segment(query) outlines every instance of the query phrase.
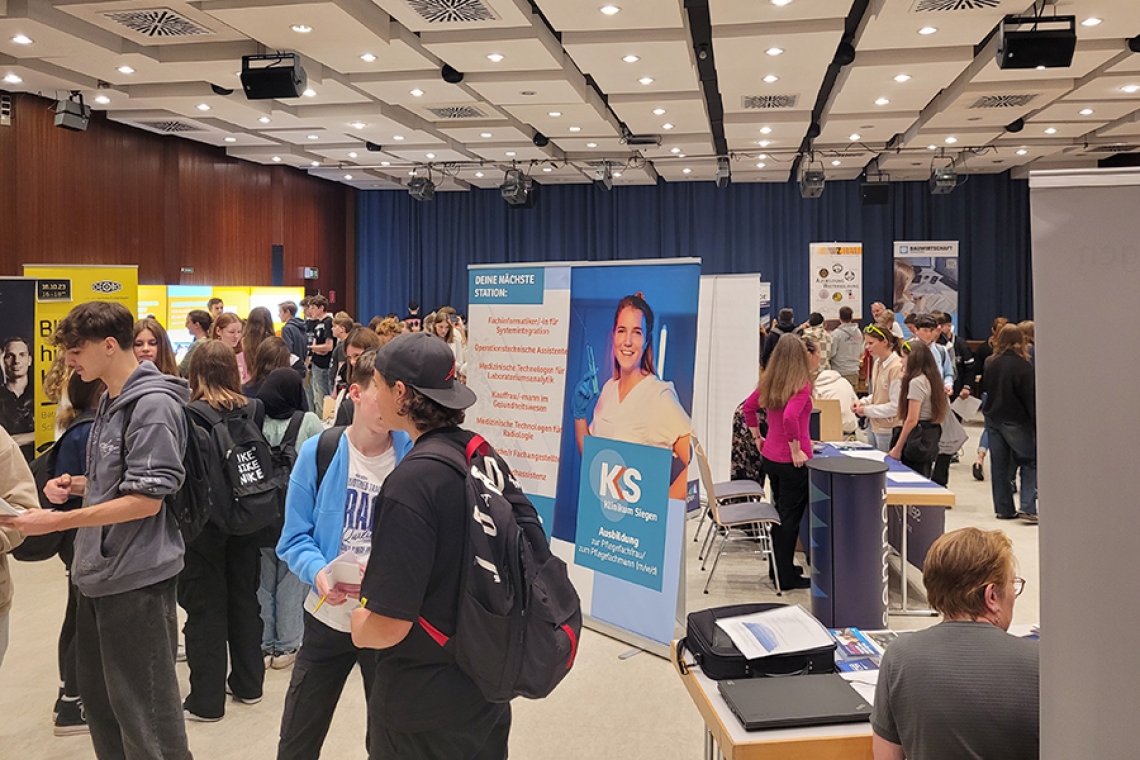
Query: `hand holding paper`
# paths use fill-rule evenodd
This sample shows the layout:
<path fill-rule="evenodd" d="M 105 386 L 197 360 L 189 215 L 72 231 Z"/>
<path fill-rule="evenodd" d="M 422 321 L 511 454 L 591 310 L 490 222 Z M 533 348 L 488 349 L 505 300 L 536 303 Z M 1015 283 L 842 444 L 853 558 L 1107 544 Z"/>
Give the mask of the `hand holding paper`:
<path fill-rule="evenodd" d="M 354 553 L 347 551 L 337 557 L 316 575 L 316 591 L 322 596 L 317 608 L 326 601 L 333 606 L 339 606 L 350 598 L 359 599 L 361 581 L 363 577 L 363 570 Z"/>

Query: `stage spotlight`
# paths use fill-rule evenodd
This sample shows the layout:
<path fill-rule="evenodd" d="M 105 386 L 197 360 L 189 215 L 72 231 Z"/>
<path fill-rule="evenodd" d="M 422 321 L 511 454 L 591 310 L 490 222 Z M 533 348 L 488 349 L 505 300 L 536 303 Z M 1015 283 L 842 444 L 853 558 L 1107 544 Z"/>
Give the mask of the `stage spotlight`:
<path fill-rule="evenodd" d="M 950 166 L 940 167 L 932 167 L 931 174 L 929 180 L 929 187 L 932 195 L 941 195 L 951 193 L 957 185 L 957 173 L 952 163 Z"/>
<path fill-rule="evenodd" d="M 511 169 L 506 172 L 503 184 L 499 187 L 501 196 L 511 208 L 532 208 L 534 203 L 534 189 L 531 178 L 525 176 L 521 170 Z"/>
<path fill-rule="evenodd" d="M 84 104 L 83 97 L 79 91 L 73 91 L 67 99 L 60 99 L 56 101 L 54 125 L 63 128 L 74 131 L 85 131 L 89 123 L 91 109 Z"/>
<path fill-rule="evenodd" d="M 801 197 L 807 199 L 819 198 L 823 192 L 825 184 L 825 175 L 823 169 L 805 169 L 801 175 L 800 186 Z"/>
<path fill-rule="evenodd" d="M 435 185 L 429 177 L 413 177 L 408 184 L 408 191 L 412 198 L 421 202 L 427 202 L 433 200 L 435 191 Z"/>
<path fill-rule="evenodd" d="M 722 188 L 727 187 L 730 182 L 731 177 L 731 173 L 729 161 L 728 157 L 718 157 L 718 166 L 715 177 L 715 183 L 717 188 Z"/>
<path fill-rule="evenodd" d="M 595 185 L 604 190 L 611 190 L 613 185 L 613 176 L 611 167 L 608 163 L 604 163 L 597 168 L 594 174 L 594 179 Z"/>

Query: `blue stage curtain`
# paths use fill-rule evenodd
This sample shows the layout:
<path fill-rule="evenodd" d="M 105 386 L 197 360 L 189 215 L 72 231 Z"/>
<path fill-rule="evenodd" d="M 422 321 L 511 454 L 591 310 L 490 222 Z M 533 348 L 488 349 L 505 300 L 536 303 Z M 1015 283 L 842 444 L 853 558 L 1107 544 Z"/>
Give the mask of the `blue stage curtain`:
<path fill-rule="evenodd" d="M 403 191 L 360 191 L 357 205 L 358 319 L 364 321 L 376 314 L 403 313 L 410 299 L 419 300 L 424 314 L 446 303 L 466 312 L 468 264 L 699 257 L 705 274 L 760 272 L 772 284 L 773 308 L 792 307 L 800 319 L 807 317 L 809 294 L 808 245 L 813 242 L 862 242 L 864 246 L 864 318 L 872 301 L 890 302 L 893 290 L 893 240 L 960 240 L 960 331 L 970 339 L 988 338 L 990 321 L 999 315 L 1020 321 L 1032 315 L 1031 259 L 1028 182 L 1002 175 L 972 175 L 950 195 L 931 196 L 925 182 L 894 183 L 890 205 L 862 206 L 856 181 L 828 182 L 821 199 L 803 200 L 796 184 L 749 183 L 718 189 L 711 183 L 660 183 L 656 186 L 618 187 L 607 193 L 591 185 L 542 186 L 534 209 L 510 209 L 495 189 L 437 193 L 433 202 L 419 203 Z"/>

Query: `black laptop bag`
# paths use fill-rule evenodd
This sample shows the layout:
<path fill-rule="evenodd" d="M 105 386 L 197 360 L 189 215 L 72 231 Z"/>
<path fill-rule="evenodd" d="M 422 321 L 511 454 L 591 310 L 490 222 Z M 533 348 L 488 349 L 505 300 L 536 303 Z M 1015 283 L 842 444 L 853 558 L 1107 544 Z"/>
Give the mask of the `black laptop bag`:
<path fill-rule="evenodd" d="M 787 605 L 768 603 L 753 603 L 716 607 L 688 614 L 686 635 L 678 644 L 678 662 L 682 672 L 686 672 L 685 651 L 690 652 L 704 674 L 714 680 L 718 680 L 834 673 L 836 669 L 835 662 L 836 643 L 802 653 L 774 655 L 749 661 L 738 649 L 727 634 L 717 624 L 717 620 L 776 609 Z"/>

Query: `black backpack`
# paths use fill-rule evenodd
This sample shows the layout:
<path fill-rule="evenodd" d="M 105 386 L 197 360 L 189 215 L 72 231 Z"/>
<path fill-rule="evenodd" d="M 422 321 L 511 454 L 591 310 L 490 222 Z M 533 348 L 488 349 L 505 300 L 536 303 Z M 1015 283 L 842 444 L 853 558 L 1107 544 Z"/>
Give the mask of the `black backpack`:
<path fill-rule="evenodd" d="M 60 506 L 47 500 L 43 490 L 47 483 L 55 477 L 54 473 L 57 465 L 60 445 L 76 426 L 95 420 L 96 414 L 94 410 L 86 410 L 75 418 L 59 438 L 29 464 L 34 479 L 41 508 L 47 510 L 68 511 L 82 506 L 82 497 L 73 497 Z M 44 561 L 64 552 L 70 555 L 70 545 L 74 539 L 75 529 L 67 531 L 50 533 L 40 536 L 29 536 L 10 553 L 14 558 L 21 561 Z M 83 473 L 72 473 L 78 475 Z"/>
<path fill-rule="evenodd" d="M 282 517 L 291 464 L 280 466 L 261 429 L 264 408 L 256 399 L 241 408 L 219 412 L 203 401 L 194 401 L 186 406 L 187 413 L 196 419 L 195 429 L 206 433 L 210 462 L 209 489 L 212 496 L 209 519 L 224 532 L 231 535 L 249 535 L 279 523 Z M 296 456 L 294 445 L 292 456 Z"/>
<path fill-rule="evenodd" d="M 449 465 L 464 478 L 466 491 L 465 513 L 469 516 L 455 635 L 448 638 L 421 616 L 418 621 L 429 635 L 454 656 L 459 667 L 474 681 L 489 702 L 506 702 L 517 696 L 540 698 L 547 696 L 570 671 L 577 653 L 582 621 L 579 597 L 570 581 L 565 563 L 552 554 L 537 513 L 506 465 L 482 437 L 474 435 L 463 452 L 445 439 L 434 438 L 417 445 L 404 459 L 432 459 Z"/>

